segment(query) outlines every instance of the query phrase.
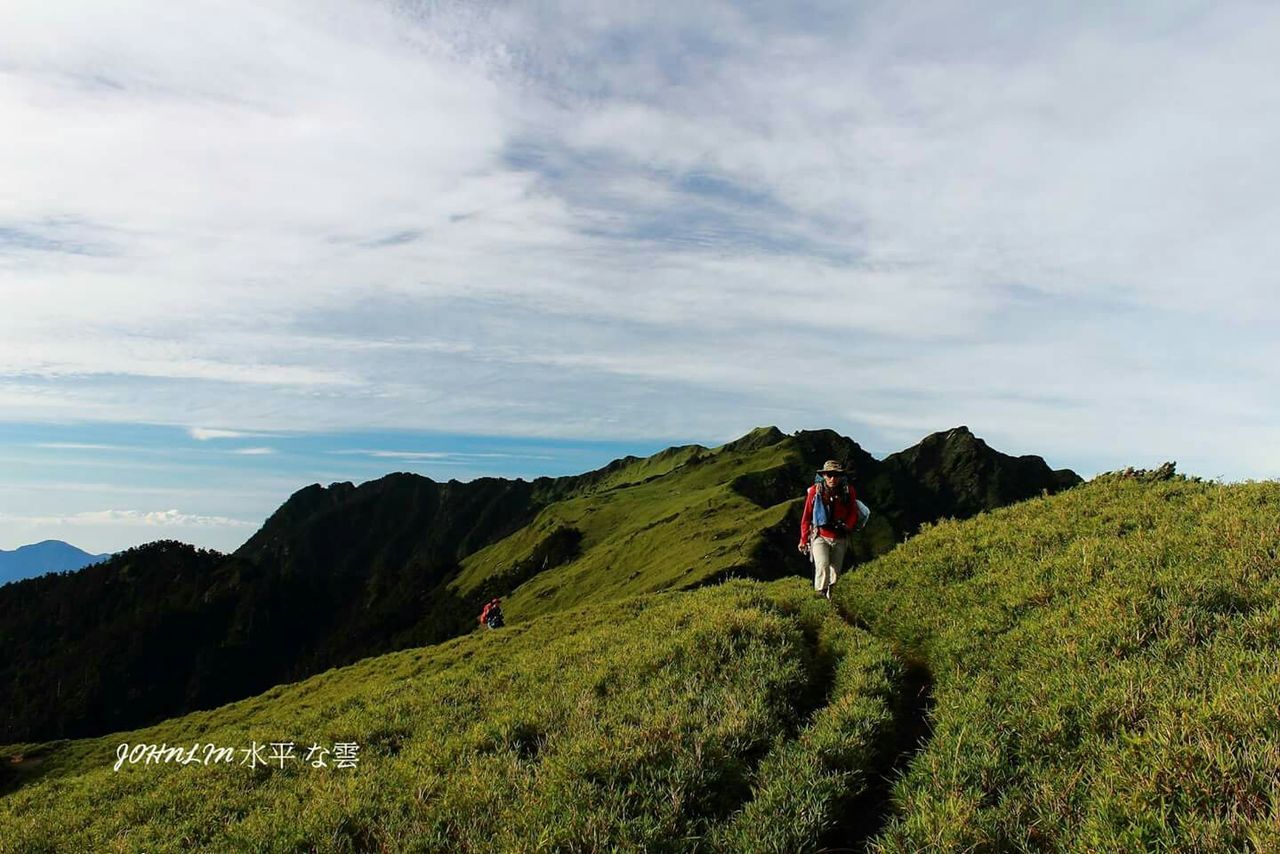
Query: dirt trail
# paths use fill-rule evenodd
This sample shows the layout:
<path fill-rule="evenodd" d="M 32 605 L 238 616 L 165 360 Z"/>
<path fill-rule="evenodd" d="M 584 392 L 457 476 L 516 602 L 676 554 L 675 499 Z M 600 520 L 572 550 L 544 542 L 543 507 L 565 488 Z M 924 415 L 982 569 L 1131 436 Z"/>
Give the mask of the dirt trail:
<path fill-rule="evenodd" d="M 934 706 L 933 675 L 923 661 L 898 651 L 898 657 L 906 663 L 906 676 L 895 717 L 894 742 L 886 748 L 886 760 L 864 794 L 850 802 L 842 812 L 843 820 L 827 835 L 820 850 L 826 852 L 864 852 L 871 841 L 882 832 L 893 812 L 892 791 L 894 785 L 917 755 L 926 747 L 932 736 L 931 712 Z M 868 627 L 836 606 L 837 613 L 853 627 L 869 632 Z"/>

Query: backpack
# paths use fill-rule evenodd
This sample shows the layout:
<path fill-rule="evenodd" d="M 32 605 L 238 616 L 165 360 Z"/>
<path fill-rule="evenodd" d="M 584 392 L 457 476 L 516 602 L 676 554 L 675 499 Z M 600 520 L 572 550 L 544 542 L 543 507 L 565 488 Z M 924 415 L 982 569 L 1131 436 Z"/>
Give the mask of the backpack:
<path fill-rule="evenodd" d="M 829 527 L 831 523 L 831 510 L 823 494 L 824 483 L 823 474 L 820 472 L 815 475 L 814 483 L 815 487 L 815 498 L 812 511 L 812 523 L 815 528 Z M 846 497 L 851 493 L 847 477 L 842 475 L 837 480 L 836 492 L 843 490 Z"/>
<path fill-rule="evenodd" d="M 823 476 L 820 472 L 815 475 L 814 482 L 817 489 L 812 514 L 812 523 L 815 528 L 828 527 L 830 510 L 823 498 Z M 855 499 L 858 509 L 858 520 L 855 530 L 859 531 L 863 529 L 869 520 L 870 510 L 861 500 Z M 850 486 L 847 476 L 842 476 L 838 479 L 837 492 L 842 488 L 846 496 L 850 494 Z"/>

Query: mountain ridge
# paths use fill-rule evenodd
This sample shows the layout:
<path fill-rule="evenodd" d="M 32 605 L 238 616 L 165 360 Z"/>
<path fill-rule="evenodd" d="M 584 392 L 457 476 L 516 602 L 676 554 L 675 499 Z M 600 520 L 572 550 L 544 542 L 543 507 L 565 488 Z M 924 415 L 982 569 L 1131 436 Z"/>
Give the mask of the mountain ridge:
<path fill-rule="evenodd" d="M 128 551 L 82 573 L 20 583 L 0 597 L 0 646 L 15 651 L 0 667 L 0 683 L 16 686 L 0 716 L 0 742 L 87 735 L 149 723 L 180 712 L 214 706 L 372 655 L 446 640 L 471 630 L 479 604 L 492 595 L 510 596 L 509 619 L 642 592 L 704 585 L 732 575 L 772 578 L 809 572 L 795 545 L 800 497 L 822 459 L 843 458 L 868 478 L 859 488 L 873 508 L 872 523 L 851 549 L 854 564 L 891 548 L 918 523 L 897 509 L 892 490 L 911 470 L 895 463 L 886 469 L 852 440 L 830 430 L 786 433 L 766 426 L 715 449 L 678 445 L 645 458 L 624 458 L 582 475 L 524 481 L 488 478 L 462 483 L 397 472 L 362 484 L 309 485 L 297 491 L 231 556 L 164 541 Z M 968 481 L 941 495 L 929 519 L 972 514 L 1001 502 L 1069 486 L 1044 465 L 1020 491 L 989 489 L 955 502 Z M 974 447 L 971 471 L 979 485 L 1008 475 L 1011 457 Z"/>

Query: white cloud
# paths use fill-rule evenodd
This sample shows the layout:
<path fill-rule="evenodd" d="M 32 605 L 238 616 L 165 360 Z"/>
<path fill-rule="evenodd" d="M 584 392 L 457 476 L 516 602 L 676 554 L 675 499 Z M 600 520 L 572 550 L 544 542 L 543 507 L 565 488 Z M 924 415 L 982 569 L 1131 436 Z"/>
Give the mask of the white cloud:
<path fill-rule="evenodd" d="M 126 509 L 108 509 L 97 511 L 86 511 L 64 516 L 26 516 L 15 514 L 0 514 L 0 518 L 10 524 L 84 526 L 166 527 L 181 528 L 236 528 L 253 527 L 254 523 L 228 517 L 183 513 L 176 509 L 149 511 Z"/>
<path fill-rule="evenodd" d="M 275 454 L 276 450 L 272 447 L 261 446 L 257 447 L 249 447 L 232 450 L 231 453 L 238 455 L 251 456 L 259 456 Z"/>
<path fill-rule="evenodd" d="M 240 431 L 212 428 L 193 427 L 188 429 L 188 433 L 190 437 L 198 441 L 206 441 L 218 439 L 234 439 L 262 435 L 255 433 L 249 433 Z"/>
<path fill-rule="evenodd" d="M 481 460 L 551 460 L 552 456 L 537 454 L 519 454 L 492 452 L 411 451 L 387 449 L 347 449 L 327 452 L 334 455 L 350 455 L 365 456 L 377 459 L 395 459 L 399 460 L 444 463 L 466 463 Z"/>
<path fill-rule="evenodd" d="M 185 425 L 201 441 L 305 430 L 392 428 L 578 437 L 730 436 L 770 419 L 788 426 L 834 426 L 891 448 L 957 423 L 1072 464 L 1169 447 L 1233 474 L 1276 474 L 1269 427 L 1276 415 L 1276 290 L 1280 119 L 1276 52 L 1280 13 L 1255 3 L 1173 4 L 1137 13 L 1095 6 L 998 3 L 976 16 L 970 4 L 860 3 L 846 9 L 706 2 L 650 12 L 623 4 L 563 2 L 502 8 L 475 4 L 278 3 L 175 10 L 154 0 L 26 7 L 10 15 L 0 39 L 0 122 L 24 131 L 0 141 L 1 418 L 34 420 L 76 417 Z"/>

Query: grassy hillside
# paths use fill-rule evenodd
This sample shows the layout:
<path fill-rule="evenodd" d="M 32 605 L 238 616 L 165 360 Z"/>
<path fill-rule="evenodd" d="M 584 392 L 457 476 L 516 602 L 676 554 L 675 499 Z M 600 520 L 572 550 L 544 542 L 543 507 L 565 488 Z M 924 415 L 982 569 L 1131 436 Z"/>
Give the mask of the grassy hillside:
<path fill-rule="evenodd" d="M 849 439 L 830 431 L 806 431 L 788 437 L 775 428 L 760 428 L 715 450 L 692 446 L 670 449 L 645 460 L 630 458 L 609 467 L 608 474 L 544 507 L 530 525 L 465 557 L 449 593 L 465 600 L 510 593 L 506 611 L 517 619 L 558 611 L 578 604 L 651 591 L 686 588 L 736 574 L 765 578 L 807 573 L 807 562 L 794 551 L 803 494 L 821 460 L 835 457 L 852 466 L 861 496 L 873 507 L 872 522 L 851 545 L 851 565 L 887 552 L 924 521 L 949 516 L 965 517 L 1033 495 L 1069 488 L 1080 480 L 1073 472 L 1052 470 L 1038 457 L 1013 458 L 996 452 L 963 427 L 932 435 L 913 448 L 878 462 Z"/>
<path fill-rule="evenodd" d="M 904 672 L 885 645 L 850 627 L 794 580 L 767 585 L 743 581 L 692 592 L 643 596 L 368 660 L 217 709 L 188 715 L 144 730 L 24 750 L 26 785 L 0 800 L 0 851 L 312 850 L 486 851 L 498 849 L 591 850 L 603 848 L 742 850 L 747 845 L 792 852 L 866 832 L 848 821 L 891 756 Z M 293 759 L 250 769 L 240 749 L 232 765 L 127 765 L 113 772 L 117 744 L 206 744 L 247 749 L 252 742 L 295 742 L 299 755 L 309 744 L 359 743 L 358 767 L 319 769 Z"/>
<path fill-rule="evenodd" d="M 935 681 L 932 737 L 897 788 L 899 812 L 879 841 L 883 850 L 1280 851 L 1280 489 L 1277 483 L 1226 486 L 1185 480 L 1109 476 L 1052 498 L 1033 500 L 961 523 L 940 523 L 837 585 L 838 605 L 876 634 L 910 650 L 932 670 Z"/>
<path fill-rule="evenodd" d="M 737 473 L 771 468 L 799 460 L 798 451 L 790 443 L 776 442 L 759 447 L 745 441 L 681 456 L 681 465 L 647 478 L 630 471 L 621 488 L 608 488 L 554 503 L 542 511 L 533 522 L 515 534 L 465 558 L 453 587 L 464 597 L 486 583 L 516 588 L 528 556 L 555 531 L 574 530 L 580 537 L 576 553 L 569 560 L 542 571 L 540 564 L 531 567 L 537 574 L 517 588 L 505 607 L 510 616 L 518 619 L 570 608 L 588 599 L 595 601 L 644 592 L 685 587 L 708 581 L 734 568 L 745 570 L 754 563 L 764 530 L 783 521 L 788 508 L 785 504 L 762 509 L 733 490 L 730 485 Z M 646 473 L 654 468 L 650 461 L 638 461 Z"/>

